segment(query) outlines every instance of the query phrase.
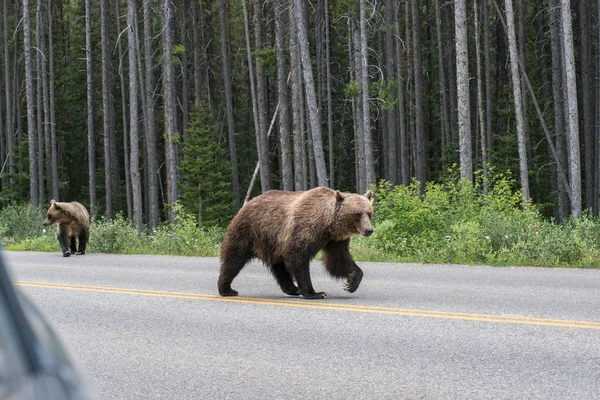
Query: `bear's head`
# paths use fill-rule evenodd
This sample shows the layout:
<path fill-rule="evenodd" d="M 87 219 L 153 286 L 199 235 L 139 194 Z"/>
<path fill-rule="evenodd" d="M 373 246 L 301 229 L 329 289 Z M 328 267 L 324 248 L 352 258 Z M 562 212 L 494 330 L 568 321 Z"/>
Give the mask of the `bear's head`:
<path fill-rule="evenodd" d="M 334 218 L 334 239 L 339 240 L 344 240 L 356 235 L 361 235 L 365 237 L 370 236 L 373 232 L 372 220 L 373 212 L 371 203 L 373 198 L 372 192 L 369 189 L 365 195 L 343 193 L 339 191 L 336 191 L 337 212 Z"/>
<path fill-rule="evenodd" d="M 43 222 L 44 226 L 49 226 L 55 223 L 58 223 L 70 217 L 65 211 L 61 205 L 61 203 L 56 202 L 54 199 L 50 201 L 51 205 L 47 212 L 45 220 Z"/>

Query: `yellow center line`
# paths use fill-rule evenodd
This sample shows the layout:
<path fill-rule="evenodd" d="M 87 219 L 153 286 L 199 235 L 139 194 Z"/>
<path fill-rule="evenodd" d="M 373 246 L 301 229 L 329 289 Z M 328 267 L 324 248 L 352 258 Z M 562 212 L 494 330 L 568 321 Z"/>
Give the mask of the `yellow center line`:
<path fill-rule="evenodd" d="M 432 318 L 486 322 L 516 324 L 600 330 L 600 321 L 567 320 L 520 316 L 485 314 L 413 309 L 373 306 L 369 306 L 338 303 L 331 303 L 326 300 L 321 302 L 305 301 L 301 299 L 295 300 L 241 297 L 225 297 L 209 294 L 201 294 L 127 288 L 120 288 L 46 282 L 22 281 L 14 281 L 16 286 L 67 290 L 144 296 L 151 297 L 174 298 L 196 300 L 212 301 L 279 306 L 312 309 L 345 311 L 352 312 Z"/>

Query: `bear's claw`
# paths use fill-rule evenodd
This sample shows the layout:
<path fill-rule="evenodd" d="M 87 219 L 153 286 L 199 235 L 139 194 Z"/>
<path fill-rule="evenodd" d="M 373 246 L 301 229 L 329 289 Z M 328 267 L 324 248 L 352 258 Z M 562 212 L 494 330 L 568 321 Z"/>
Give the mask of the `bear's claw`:
<path fill-rule="evenodd" d="M 349 274 L 346 282 L 344 285 L 343 289 L 351 293 L 355 292 L 358 288 L 363 277 L 363 271 L 358 268 L 357 268 Z"/>
<path fill-rule="evenodd" d="M 67 251 L 63 253 L 63 257 L 70 257 L 71 254 L 70 251 Z"/>
<path fill-rule="evenodd" d="M 325 292 L 315 292 L 317 293 L 309 294 L 303 294 L 303 298 L 313 300 L 324 299 L 330 296 L 329 295 L 329 294 Z"/>
<path fill-rule="evenodd" d="M 227 292 L 221 292 L 220 295 L 224 297 L 231 297 L 238 296 L 238 291 L 236 291 L 232 289 L 233 290 L 231 290 Z"/>

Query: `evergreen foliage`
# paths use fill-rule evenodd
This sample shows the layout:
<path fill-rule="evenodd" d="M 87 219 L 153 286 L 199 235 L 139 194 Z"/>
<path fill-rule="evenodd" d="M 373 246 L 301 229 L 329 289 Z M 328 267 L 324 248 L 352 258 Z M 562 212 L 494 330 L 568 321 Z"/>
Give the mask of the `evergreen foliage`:
<path fill-rule="evenodd" d="M 230 164 L 227 156 L 226 143 L 218 141 L 218 127 L 211 114 L 206 103 L 201 102 L 192 113 L 189 129 L 181 144 L 182 156 L 179 169 L 181 176 L 180 192 L 181 196 L 181 203 L 187 211 L 197 216 L 199 226 L 204 227 L 223 226 L 227 224 L 231 217 L 232 204 L 231 199 Z"/>

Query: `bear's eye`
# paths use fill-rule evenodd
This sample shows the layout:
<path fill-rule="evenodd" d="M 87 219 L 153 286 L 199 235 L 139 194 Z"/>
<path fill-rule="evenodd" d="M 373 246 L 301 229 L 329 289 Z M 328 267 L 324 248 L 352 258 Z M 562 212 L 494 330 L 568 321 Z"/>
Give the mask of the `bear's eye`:
<path fill-rule="evenodd" d="M 368 212 L 367 215 L 370 221 L 372 218 L 372 213 L 370 212 Z"/>
<path fill-rule="evenodd" d="M 360 219 L 362 215 L 360 212 L 358 212 L 354 214 L 354 216 L 356 219 Z"/>
<path fill-rule="evenodd" d="M 50 219 L 51 219 L 51 215 L 49 214 L 47 214 L 47 218 Z"/>

